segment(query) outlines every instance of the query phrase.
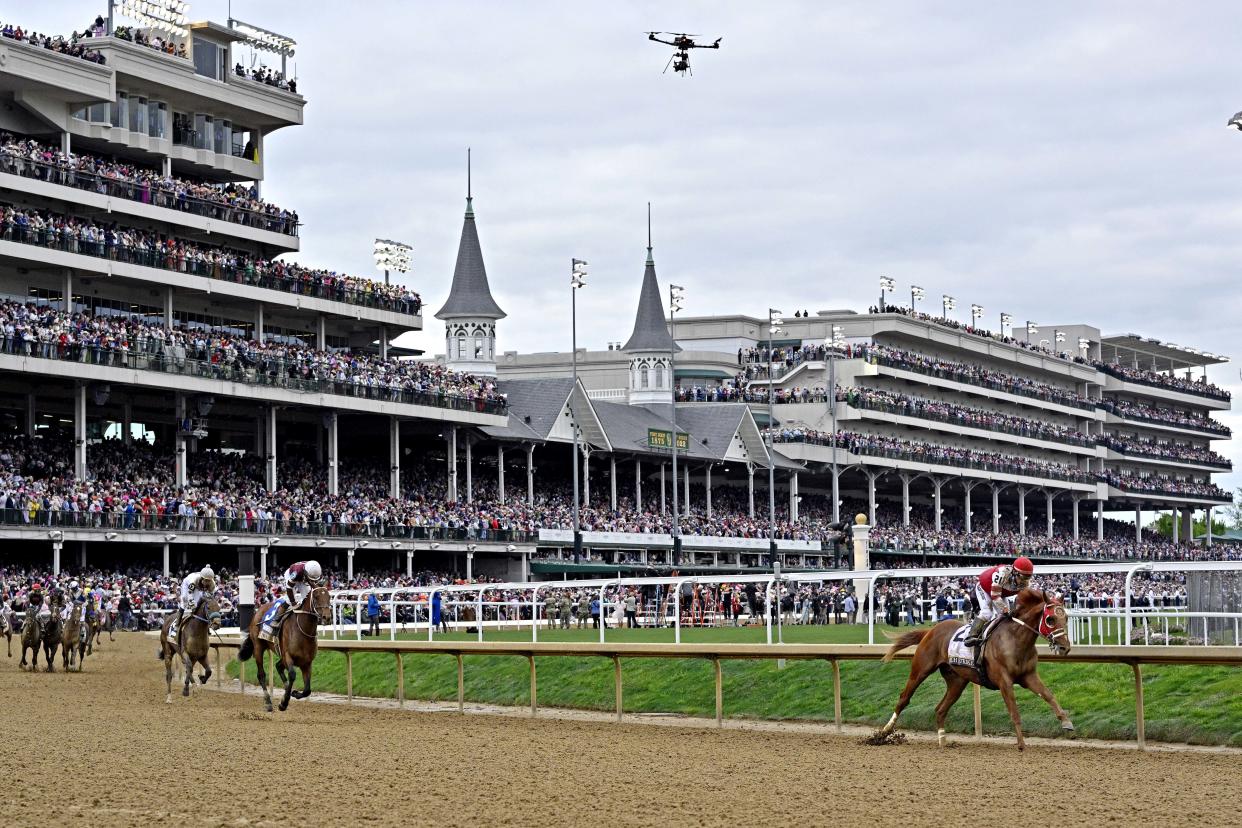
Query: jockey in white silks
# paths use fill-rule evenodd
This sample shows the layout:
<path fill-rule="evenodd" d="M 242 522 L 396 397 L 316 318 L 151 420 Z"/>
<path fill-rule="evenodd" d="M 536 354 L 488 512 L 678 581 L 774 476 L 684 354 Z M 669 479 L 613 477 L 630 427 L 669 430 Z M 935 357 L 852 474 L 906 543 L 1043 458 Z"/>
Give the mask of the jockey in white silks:
<path fill-rule="evenodd" d="M 284 595 L 277 606 L 277 613 L 270 622 L 263 623 L 258 637 L 269 642 L 274 640 L 274 632 L 285 616 L 301 605 L 311 590 L 319 583 L 323 576 L 322 567 L 316 560 L 293 563 L 283 574 Z"/>
<path fill-rule="evenodd" d="M 176 625 L 179 637 L 182 619 L 187 615 L 192 615 L 199 603 L 205 595 L 214 595 L 216 588 L 216 577 L 210 566 L 206 566 L 200 572 L 193 572 L 185 577 L 181 584 L 179 597 L 178 614 Z"/>

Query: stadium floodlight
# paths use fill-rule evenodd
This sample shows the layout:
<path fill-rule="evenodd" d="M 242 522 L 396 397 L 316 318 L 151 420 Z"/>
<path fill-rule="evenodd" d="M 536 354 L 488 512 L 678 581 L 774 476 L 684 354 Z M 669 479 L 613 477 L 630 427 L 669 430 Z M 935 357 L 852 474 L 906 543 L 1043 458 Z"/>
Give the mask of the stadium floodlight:
<path fill-rule="evenodd" d="M 1227 123 L 1227 127 L 1241 131 L 1242 131 L 1242 112 L 1238 112 L 1231 117 Z"/>
<path fill-rule="evenodd" d="M 296 41 L 289 37 L 230 17 L 228 26 L 241 36 L 243 42 L 250 47 L 279 55 L 283 58 L 294 57 L 297 44 Z"/>
<path fill-rule="evenodd" d="M 383 271 L 385 276 L 385 284 L 389 283 L 389 272 L 407 273 L 410 267 L 412 247 L 407 244 L 386 239 L 376 238 L 374 249 L 374 257 L 377 267 Z"/>
<path fill-rule="evenodd" d="M 769 308 L 769 331 L 772 335 L 783 333 L 781 326 L 784 324 L 783 313 L 779 310 Z"/>
<path fill-rule="evenodd" d="M 227 543 L 229 541 L 230 537 L 226 535 L 221 535 L 217 537 L 217 542 L 221 544 Z"/>
<path fill-rule="evenodd" d="M 1078 344 L 1079 350 L 1085 353 L 1089 348 L 1091 343 L 1089 339 L 1080 337 L 1078 340 Z"/>
<path fill-rule="evenodd" d="M 510 543 L 506 545 L 505 550 L 510 553 L 514 552 L 518 549 L 515 545 Z"/>
<path fill-rule="evenodd" d="M 1059 345 L 1066 341 L 1066 334 L 1059 330 L 1054 331 L 1054 338 L 1055 342 Z"/>
<path fill-rule="evenodd" d="M 175 541 L 178 536 L 174 533 L 169 533 L 164 535 L 165 542 L 171 542 Z"/>
<path fill-rule="evenodd" d="M 911 310 L 914 311 L 916 301 L 925 297 L 925 292 L 923 288 L 919 286 L 913 285 L 911 287 Z"/>
<path fill-rule="evenodd" d="M 105 535 L 105 539 L 109 541 L 114 540 L 118 536 L 116 532 L 106 532 Z"/>
<path fill-rule="evenodd" d="M 880 290 L 880 301 L 878 309 L 882 314 L 886 306 L 885 297 L 887 291 L 895 291 L 895 280 L 890 277 L 881 276 L 879 280 Z"/>
<path fill-rule="evenodd" d="M 1026 331 L 1028 335 L 1038 333 L 1040 329 L 1038 324 L 1027 319 L 1026 324 Z"/>
<path fill-rule="evenodd" d="M 183 0 L 120 0 L 120 12 L 122 16 L 135 22 L 143 27 L 163 32 L 169 35 L 183 38 L 188 37 L 188 3 Z M 116 7 L 116 0 L 109 0 L 109 16 L 111 19 Z"/>
<path fill-rule="evenodd" d="M 942 302 L 943 316 L 947 318 L 949 312 L 955 309 L 956 306 L 954 297 L 953 297 L 946 294 L 942 296 Z"/>
<path fill-rule="evenodd" d="M 669 288 L 670 298 L 670 313 L 676 312 L 682 310 L 684 305 L 685 291 L 685 287 L 670 284 Z"/>
<path fill-rule="evenodd" d="M 980 305 L 972 303 L 971 308 L 972 326 L 977 326 L 979 320 L 982 316 L 984 312 L 984 307 Z"/>
<path fill-rule="evenodd" d="M 588 261 L 573 258 L 571 261 L 571 288 L 576 290 L 585 286 L 588 274 Z"/>
<path fill-rule="evenodd" d="M 64 536 L 62 531 L 58 530 L 52 530 L 47 533 L 49 539 L 54 542 L 58 542 L 62 541 Z"/>
<path fill-rule="evenodd" d="M 429 545 L 429 550 L 433 551 L 439 548 L 440 547 L 440 543 L 433 543 Z"/>
<path fill-rule="evenodd" d="M 277 545 L 281 542 L 281 538 L 273 536 L 267 539 L 268 546 Z"/>
<path fill-rule="evenodd" d="M 326 544 L 326 540 L 322 538 L 318 538 L 315 542 L 317 547 L 321 547 Z"/>

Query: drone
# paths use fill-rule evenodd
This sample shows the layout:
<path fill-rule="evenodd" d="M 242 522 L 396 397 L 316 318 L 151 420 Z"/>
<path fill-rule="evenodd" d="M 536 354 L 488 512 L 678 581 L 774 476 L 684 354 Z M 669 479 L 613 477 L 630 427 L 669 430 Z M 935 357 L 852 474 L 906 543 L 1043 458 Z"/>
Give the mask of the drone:
<path fill-rule="evenodd" d="M 683 33 L 647 32 L 649 40 L 673 46 L 675 51 L 664 70 L 665 74 L 671 66 L 676 73 L 693 75 L 689 62 L 689 50 L 697 48 L 719 49 L 722 38 L 717 38 L 712 44 L 698 44 L 693 38 L 702 36 Z M 671 37 L 671 40 L 663 39 L 657 35 L 665 35 Z"/>

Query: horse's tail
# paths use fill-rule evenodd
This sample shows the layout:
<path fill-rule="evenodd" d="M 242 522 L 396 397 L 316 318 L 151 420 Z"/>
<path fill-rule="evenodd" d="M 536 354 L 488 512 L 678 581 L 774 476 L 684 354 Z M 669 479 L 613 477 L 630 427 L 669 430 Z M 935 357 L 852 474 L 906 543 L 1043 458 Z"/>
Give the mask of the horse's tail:
<path fill-rule="evenodd" d="M 917 629 L 905 633 L 899 636 L 895 637 L 885 633 L 893 642 L 889 649 L 881 660 L 884 662 L 891 662 L 898 652 L 910 646 L 919 644 L 932 631 L 929 629 Z"/>
<path fill-rule="evenodd" d="M 247 635 L 240 646 L 238 653 L 238 660 L 243 662 L 251 658 L 254 652 L 254 645 L 253 638 L 249 635 Z"/>

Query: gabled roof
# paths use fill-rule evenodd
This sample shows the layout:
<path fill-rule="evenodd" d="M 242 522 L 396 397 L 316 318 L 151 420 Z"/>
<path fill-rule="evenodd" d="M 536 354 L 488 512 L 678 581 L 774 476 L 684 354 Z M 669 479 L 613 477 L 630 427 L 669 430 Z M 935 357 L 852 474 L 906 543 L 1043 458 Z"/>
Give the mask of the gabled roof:
<path fill-rule="evenodd" d="M 472 204 L 472 198 L 468 197 L 465 216 L 450 294 L 444 305 L 435 315 L 436 319 L 473 318 L 502 319 L 507 315 L 496 303 L 491 294 L 478 236 Z"/>
<path fill-rule="evenodd" d="M 493 429 L 484 428 L 485 434 L 502 439 L 536 439 L 542 441 L 571 441 L 573 432 L 568 429 L 568 419 L 563 426 L 561 420 L 572 410 L 578 423 L 582 441 L 601 450 L 611 450 L 611 446 L 592 402 L 580 382 L 575 387 L 573 378 L 503 379 L 497 386 L 506 395 L 509 420 L 508 425 Z"/>
<path fill-rule="evenodd" d="M 677 351 L 682 350 L 675 345 L 666 323 L 660 290 L 655 270 L 651 247 L 648 247 L 648 254 L 634 327 L 629 339 L 621 349 L 626 352 L 645 351 L 657 351 L 667 353 L 672 347 Z"/>

